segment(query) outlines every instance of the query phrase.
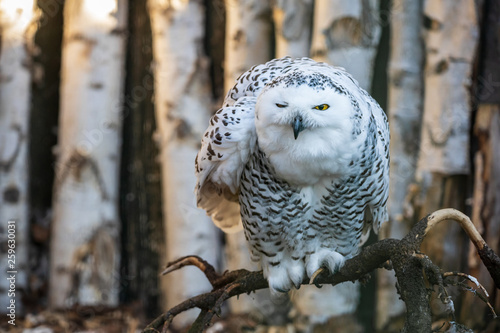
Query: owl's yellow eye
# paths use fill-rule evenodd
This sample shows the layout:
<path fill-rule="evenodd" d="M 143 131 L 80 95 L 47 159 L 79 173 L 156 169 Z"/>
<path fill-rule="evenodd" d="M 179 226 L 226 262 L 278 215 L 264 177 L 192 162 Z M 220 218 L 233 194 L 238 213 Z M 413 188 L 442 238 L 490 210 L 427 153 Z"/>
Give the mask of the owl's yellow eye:
<path fill-rule="evenodd" d="M 328 109 L 329 107 L 329 105 L 327 104 L 320 104 L 322 105 L 318 105 L 313 108 L 319 110 L 323 111 Z"/>
<path fill-rule="evenodd" d="M 284 108 L 288 105 L 284 104 L 276 103 L 276 106 L 279 108 Z"/>

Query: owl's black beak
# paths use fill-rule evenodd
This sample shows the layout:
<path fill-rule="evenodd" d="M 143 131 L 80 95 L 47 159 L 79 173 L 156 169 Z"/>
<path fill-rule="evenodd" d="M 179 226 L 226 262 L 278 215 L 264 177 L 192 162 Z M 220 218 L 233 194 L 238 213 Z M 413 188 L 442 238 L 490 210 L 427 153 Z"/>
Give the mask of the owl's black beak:
<path fill-rule="evenodd" d="M 303 125 L 303 120 L 301 116 L 299 115 L 294 118 L 293 124 L 294 138 L 297 139 L 300 132 L 304 130 L 305 128 Z"/>

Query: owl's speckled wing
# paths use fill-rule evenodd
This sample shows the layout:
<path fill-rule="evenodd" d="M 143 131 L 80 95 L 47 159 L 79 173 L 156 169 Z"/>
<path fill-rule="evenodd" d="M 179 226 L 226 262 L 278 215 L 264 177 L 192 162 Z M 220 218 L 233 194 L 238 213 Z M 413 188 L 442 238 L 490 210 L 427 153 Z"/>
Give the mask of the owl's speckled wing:
<path fill-rule="evenodd" d="M 256 147 L 256 136 L 254 119 L 255 107 L 255 96 L 240 97 L 233 105 L 219 109 L 210 120 L 210 124 L 202 139 L 202 146 L 196 158 L 195 165 L 197 178 L 196 193 L 198 206 L 206 210 L 207 214 L 211 216 L 215 224 L 226 232 L 238 231 L 241 227 L 240 218 L 240 211 L 238 201 L 239 187 L 241 174 L 245 166 Z"/>

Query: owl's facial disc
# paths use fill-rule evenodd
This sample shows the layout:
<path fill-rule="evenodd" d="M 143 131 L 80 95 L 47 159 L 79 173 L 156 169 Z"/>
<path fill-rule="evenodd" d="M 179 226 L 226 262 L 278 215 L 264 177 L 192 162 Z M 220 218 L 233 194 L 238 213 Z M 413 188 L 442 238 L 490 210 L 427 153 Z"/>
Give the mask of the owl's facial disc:
<path fill-rule="evenodd" d="M 303 122 L 302 116 L 301 115 L 297 115 L 294 119 L 292 124 L 294 135 L 295 140 L 297 139 L 300 132 L 305 129 Z"/>

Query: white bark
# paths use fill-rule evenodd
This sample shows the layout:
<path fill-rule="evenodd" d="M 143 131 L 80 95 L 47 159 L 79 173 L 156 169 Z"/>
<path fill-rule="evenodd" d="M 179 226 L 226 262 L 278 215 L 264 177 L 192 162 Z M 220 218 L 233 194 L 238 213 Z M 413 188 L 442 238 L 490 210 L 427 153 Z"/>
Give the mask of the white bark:
<path fill-rule="evenodd" d="M 378 0 L 365 1 L 359 0 L 355 1 L 349 0 L 316 0 L 313 21 L 314 25 L 313 30 L 311 53 L 314 60 L 327 62 L 333 65 L 343 67 L 350 72 L 363 88 L 369 90 L 373 71 L 373 66 L 381 29 L 378 23 Z M 359 284 L 344 283 L 335 287 L 325 286 L 321 289 L 311 286 L 304 286 L 298 291 L 293 299 L 293 303 L 297 312 L 297 318 L 308 317 L 309 324 L 323 323 L 330 317 L 355 313 L 359 300 Z"/>
<path fill-rule="evenodd" d="M 478 26 L 476 14 L 475 1 L 471 0 L 434 0 L 425 2 L 424 13 L 430 20 L 430 26 L 425 37 L 426 53 L 424 117 L 422 127 L 421 152 L 418 165 L 419 173 L 428 172 L 435 172 L 447 175 L 460 174 L 468 174 L 470 169 L 469 162 L 470 98 L 469 91 L 473 60 L 478 40 Z"/>
<path fill-rule="evenodd" d="M 118 200 L 121 135 L 121 99 L 124 76 L 124 54 L 125 30 L 127 14 L 126 0 L 69 0 L 65 2 L 61 81 L 61 103 L 59 127 L 59 142 L 56 150 L 57 160 L 53 205 L 54 217 L 52 228 L 51 253 L 50 305 L 57 307 L 69 306 L 75 303 L 91 305 L 103 304 L 113 306 L 118 304 L 119 234 Z"/>
<path fill-rule="evenodd" d="M 393 0 L 391 14 L 391 49 L 389 69 L 389 101 L 388 109 L 391 138 L 390 152 L 391 156 L 391 177 L 388 204 L 390 219 L 390 236 L 399 238 L 407 234 L 409 227 L 402 224 L 406 219 L 411 218 L 413 214 L 410 204 L 407 200 L 409 187 L 414 181 L 418 153 L 422 112 L 423 82 L 422 72 L 423 60 L 423 45 L 421 36 L 422 20 L 422 0 Z"/>
<path fill-rule="evenodd" d="M 427 22 L 424 37 L 426 52 L 426 63 L 424 73 L 425 92 L 424 109 L 421 132 L 421 144 L 416 176 L 421 185 L 423 201 L 422 215 L 433 211 L 442 205 L 457 207 L 464 204 L 465 196 L 463 192 L 465 185 L 458 175 L 468 174 L 470 170 L 469 161 L 470 157 L 469 142 L 471 103 L 470 87 L 476 46 L 479 38 L 476 1 L 472 0 L 436 0 L 424 2 L 424 13 Z M 422 252 L 430 254 L 433 261 L 444 269 L 451 271 L 463 270 L 463 256 L 467 254 L 461 243 L 463 239 L 462 232 L 455 224 L 445 224 L 437 227 L 422 244 Z"/>
<path fill-rule="evenodd" d="M 272 57 L 271 42 L 272 32 L 270 1 L 266 0 L 225 0 L 226 8 L 226 32 L 225 55 L 224 73 L 225 79 L 225 91 L 228 91 L 234 84 L 238 76 L 254 65 L 260 64 L 270 60 Z"/>
<path fill-rule="evenodd" d="M 370 90 L 374 62 L 378 43 L 380 38 L 381 28 L 379 24 L 379 0 L 316 0 L 315 5 L 313 22 L 314 24 L 311 51 L 311 55 L 315 60 L 327 62 L 333 65 L 344 67 L 359 83 L 365 90 Z"/>
<path fill-rule="evenodd" d="M 422 79 L 423 51 L 423 45 L 421 37 L 422 19 L 422 1 L 417 0 L 393 0 L 391 11 L 391 49 L 389 69 L 389 103 L 388 110 L 391 135 L 390 156 L 391 154 L 389 198 L 388 202 L 389 222 L 383 225 L 380 235 L 384 238 L 403 238 L 409 230 L 414 213 L 411 200 L 412 200 L 419 146 L 420 128 L 422 109 L 423 84 Z M 396 291 L 396 279 L 393 271 L 379 270 L 378 276 L 376 327 L 381 330 L 392 318 L 404 314 L 405 306 Z"/>
<path fill-rule="evenodd" d="M 476 47 L 479 38 L 476 11 L 476 1 L 470 0 L 452 1 L 448 0 L 425 1 L 424 12 L 427 21 L 424 38 L 427 56 L 424 74 L 425 89 L 424 110 L 421 132 L 421 144 L 416 176 L 420 184 L 422 200 L 422 215 L 433 211 L 445 205 L 458 208 L 464 205 L 465 196 L 463 192 L 464 184 L 458 175 L 469 174 L 469 142 L 471 102 L 470 90 L 471 78 Z M 461 257 L 463 248 L 460 244 L 462 236 L 460 228 L 454 224 L 443 224 L 435 229 L 422 243 L 422 251 L 432 254 L 432 258 L 435 263 L 448 270 L 463 270 Z"/>
<path fill-rule="evenodd" d="M 277 59 L 288 55 L 293 58 L 304 57 L 309 55 L 311 41 L 310 36 L 311 36 L 313 0 L 276 0 L 273 9 L 273 17 L 275 25 L 276 46 L 275 55 Z"/>
<path fill-rule="evenodd" d="M 155 86 L 155 100 L 162 175 L 162 185 L 167 261 L 171 261 L 187 255 L 198 255 L 217 267 L 220 260 L 220 236 L 219 232 L 204 211 L 197 208 L 194 193 L 195 181 L 194 162 L 203 133 L 207 126 L 211 110 L 211 92 L 208 76 L 208 60 L 203 53 L 205 9 L 202 0 L 177 1 L 149 0 L 148 6 L 152 25 Z M 204 275 L 195 267 L 188 267 L 172 273 L 163 278 L 163 290 L 166 309 L 174 306 L 188 298 L 210 290 L 210 285 Z M 188 312 L 178 318 L 177 325 L 182 326 L 192 323 L 197 312 Z"/>
<path fill-rule="evenodd" d="M 34 14 L 34 0 L 17 1 L 1 0 L 0 5 L 0 194 L 0 242 L 5 245 L 0 252 L 0 303 L 1 313 L 10 313 L 8 307 L 13 299 L 15 307 L 14 313 L 18 316 L 22 314 L 23 310 L 20 289 L 27 290 L 28 278 L 28 248 L 29 232 L 28 209 L 28 132 L 30 100 L 31 77 L 29 68 L 30 56 L 27 51 L 32 42 L 33 36 L 30 27 Z M 15 295 L 8 296 L 12 290 L 10 282 L 14 282 Z M 15 280 L 6 280 L 13 275 Z"/>

